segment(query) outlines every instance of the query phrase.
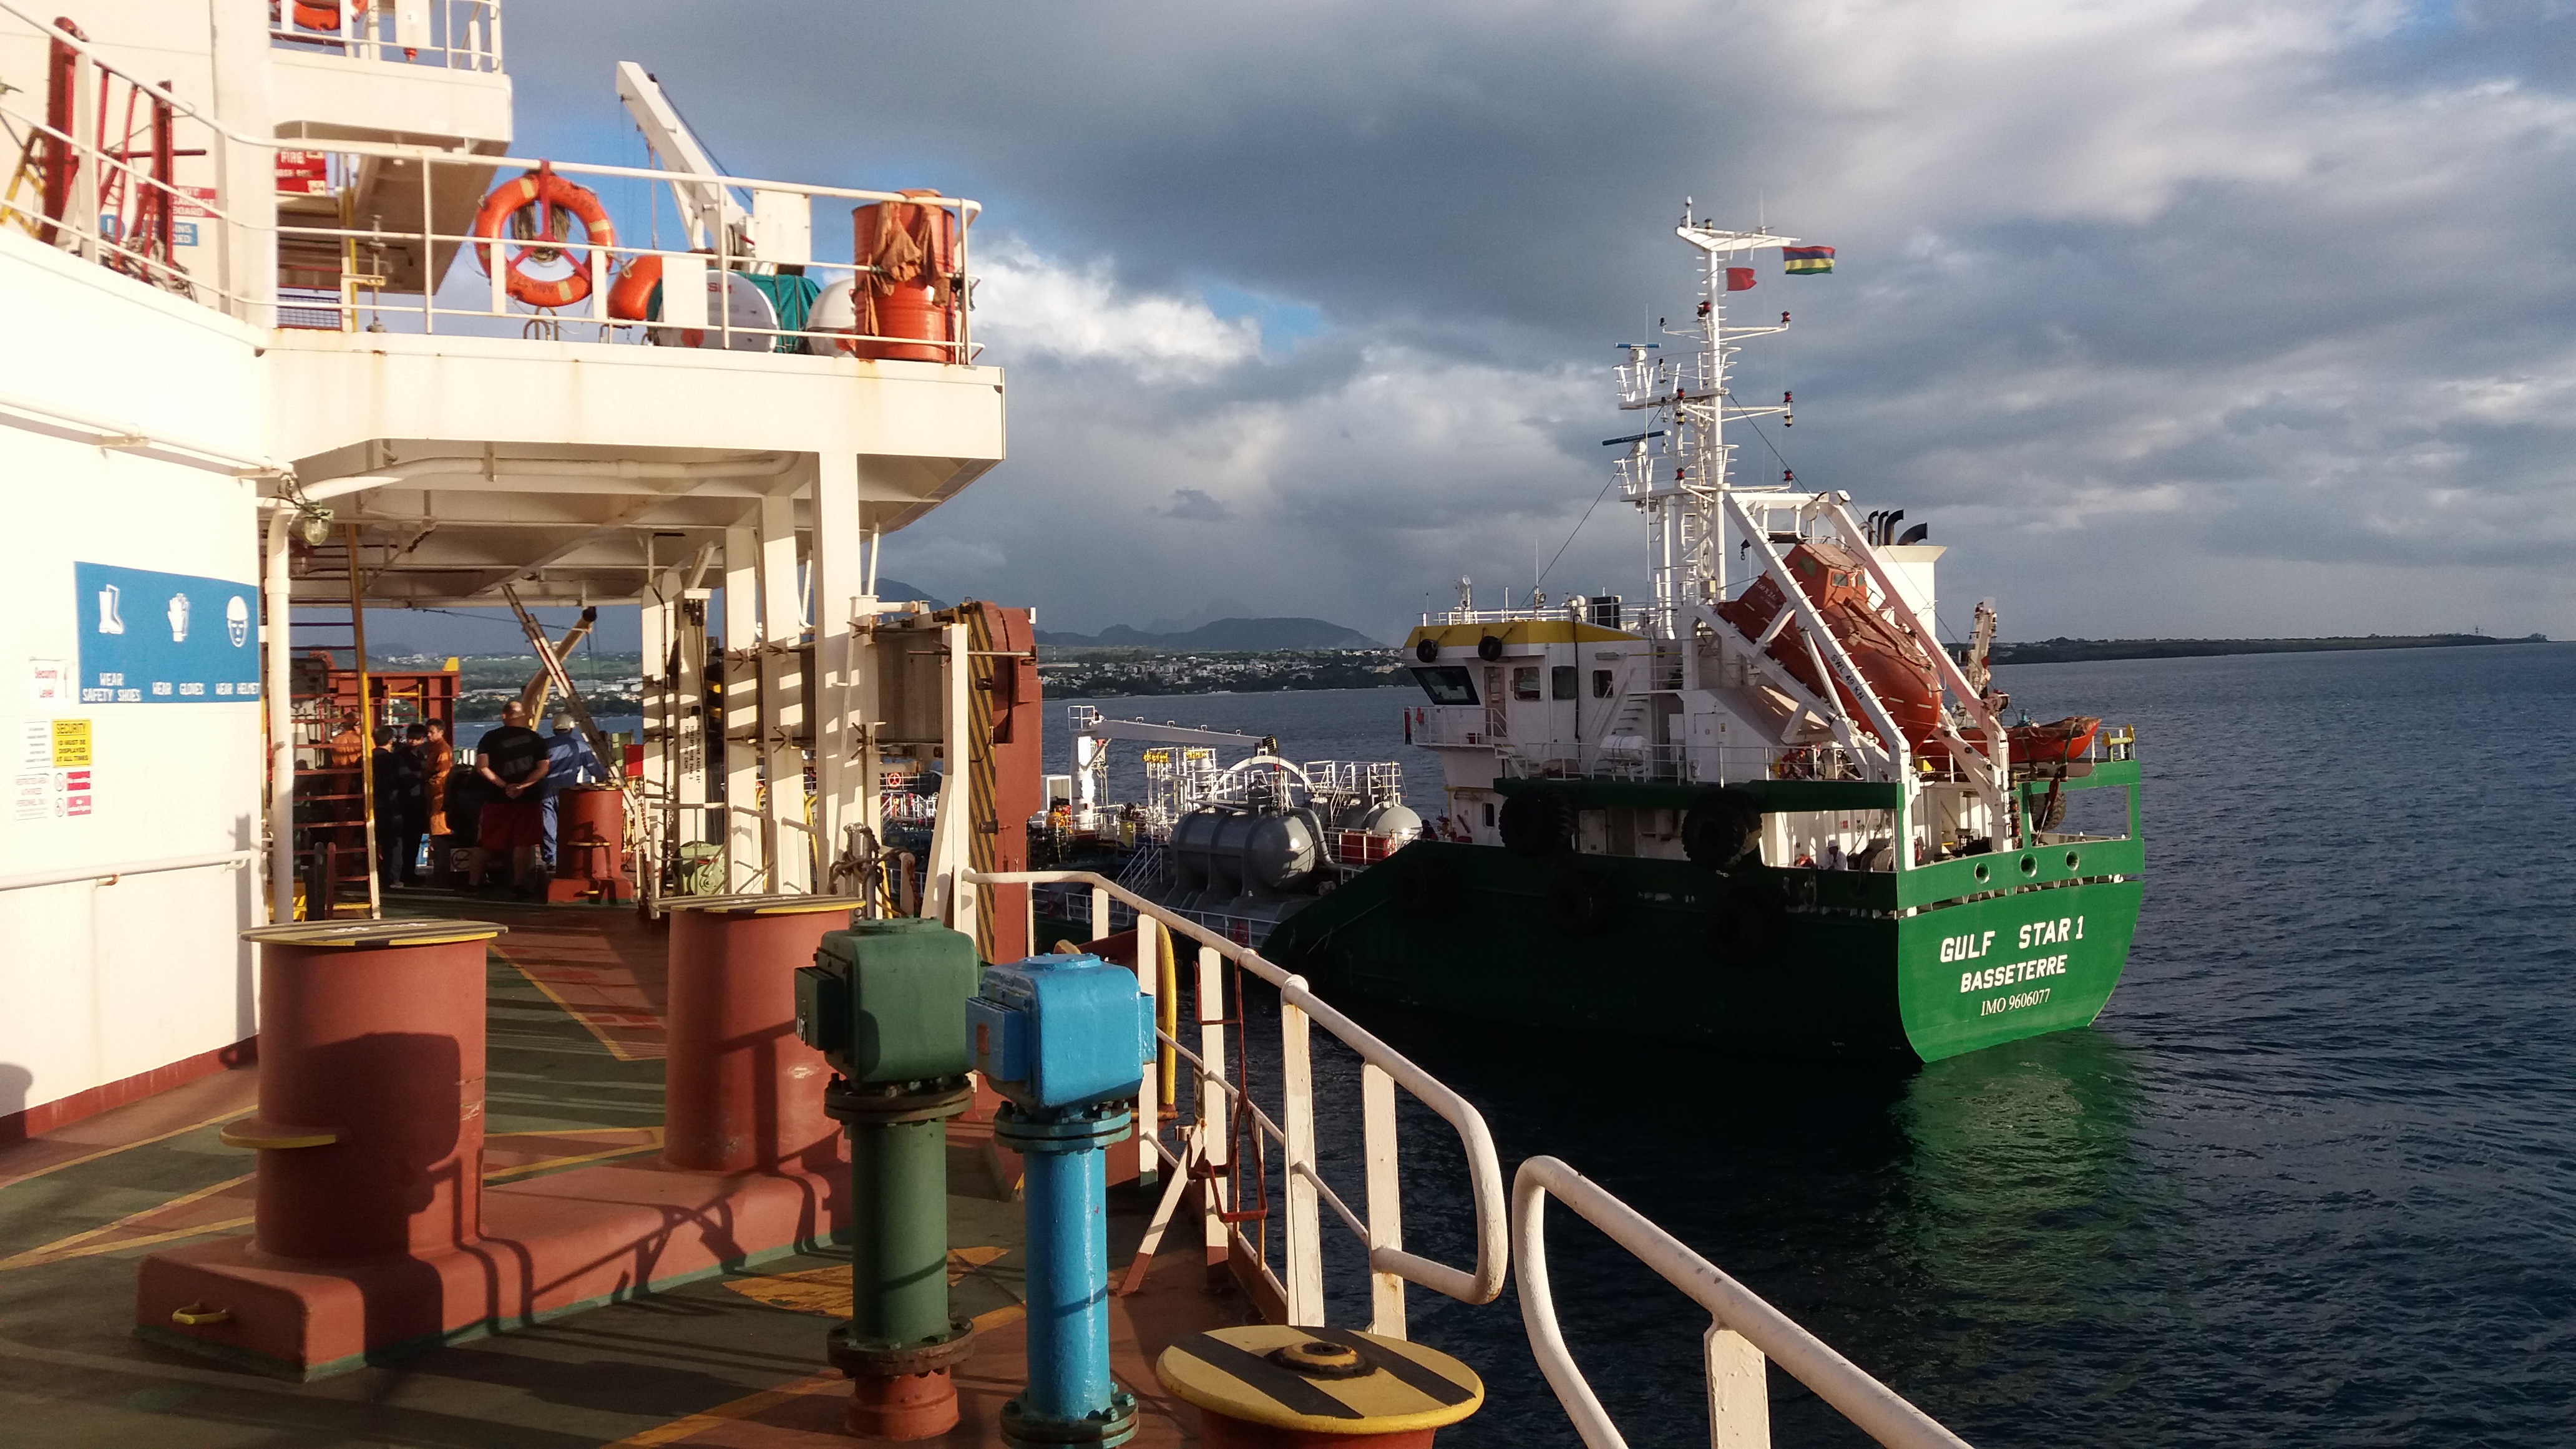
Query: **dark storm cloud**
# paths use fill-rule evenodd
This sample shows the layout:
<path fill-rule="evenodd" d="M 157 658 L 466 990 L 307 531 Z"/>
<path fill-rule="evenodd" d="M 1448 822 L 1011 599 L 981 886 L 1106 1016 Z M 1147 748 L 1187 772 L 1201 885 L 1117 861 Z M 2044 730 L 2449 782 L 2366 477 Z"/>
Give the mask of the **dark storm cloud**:
<path fill-rule="evenodd" d="M 1728 222 L 1768 221 L 1842 249 L 1835 277 L 1786 280 L 1769 265 L 1737 315 L 1794 310 L 1796 330 L 1745 354 L 1742 395 L 1799 394 L 1798 426 L 1741 435 L 1745 471 L 1850 489 L 1868 506 L 1899 503 L 1949 545 L 1944 596 L 2002 595 L 2010 633 L 2340 632 L 2465 626 L 2576 631 L 2564 556 L 2576 542 L 2570 426 L 2576 394 L 2576 65 L 2564 7 L 2484 4 L 1705 4 L 769 5 L 751 27 L 715 6 L 632 2 L 514 9 L 523 142 L 614 136 L 609 61 L 643 59 L 737 170 L 850 184 L 934 186 L 983 199 L 981 334 L 1012 373 L 1012 462 L 889 546 L 889 567 L 929 587 L 1030 596 L 1068 629 L 1174 614 L 1220 593 L 1278 613 L 1320 613 L 1377 633 L 1460 572 L 1520 588 L 1598 493 L 1604 438 L 1629 430 L 1608 399 L 1609 346 L 1691 306 L 1688 260 L 1669 232 L 1685 193 Z M 1605 503 L 1548 586 L 1639 590 L 1634 519 Z"/>

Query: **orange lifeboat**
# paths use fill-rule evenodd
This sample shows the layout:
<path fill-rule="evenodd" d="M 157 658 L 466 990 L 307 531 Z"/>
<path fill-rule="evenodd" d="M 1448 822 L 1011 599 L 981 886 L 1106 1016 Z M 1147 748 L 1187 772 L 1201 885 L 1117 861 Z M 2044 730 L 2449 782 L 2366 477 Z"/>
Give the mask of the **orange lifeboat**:
<path fill-rule="evenodd" d="M 855 330 L 860 339 L 834 348 L 861 358 L 942 362 L 965 360 L 954 355 L 952 322 L 956 216 L 945 208 L 890 201 L 858 207 L 852 212 L 856 262 L 863 270 L 853 296 Z M 936 190 L 904 190 L 904 197 L 938 197 Z"/>
<path fill-rule="evenodd" d="M 1942 715 L 1937 668 L 1923 648 L 1910 634 L 1870 606 L 1866 575 L 1859 560 L 1840 544 L 1823 541 L 1800 542 L 1784 562 L 1917 756 L 1948 759 L 1948 748 L 1938 733 Z M 1759 639 L 1787 602 L 1775 581 L 1765 574 L 1737 599 L 1716 604 L 1715 611 L 1750 639 Z M 1818 678 L 1800 624 L 1791 621 L 1775 638 L 1767 653 L 1820 699 L 1826 682 Z M 1878 738 L 1856 696 L 1838 679 L 1833 680 L 1835 694 L 1869 737 Z"/>
<path fill-rule="evenodd" d="M 2085 752 L 2097 734 L 2102 722 L 2099 717 L 2069 717 L 2051 723 L 2016 725 L 2007 730 L 2011 763 L 2015 765 L 2055 765 L 2070 762 Z"/>

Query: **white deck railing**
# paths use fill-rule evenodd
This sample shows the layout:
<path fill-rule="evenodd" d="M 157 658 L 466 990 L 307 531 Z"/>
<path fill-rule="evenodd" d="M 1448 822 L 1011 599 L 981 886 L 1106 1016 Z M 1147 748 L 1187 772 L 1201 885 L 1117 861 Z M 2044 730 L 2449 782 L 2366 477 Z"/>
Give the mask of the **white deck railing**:
<path fill-rule="evenodd" d="M 281 0 L 272 19 L 270 31 L 273 46 L 309 50 L 325 50 L 359 60 L 427 65 L 483 72 L 502 71 L 500 0 L 379 0 L 361 9 L 362 0 L 343 5 L 337 0 Z M 307 18 L 328 23 L 306 24 Z"/>
<path fill-rule="evenodd" d="M 1703 1341 L 1712 1449 L 1768 1449 L 1770 1441 L 1766 1357 L 1781 1367 L 1882 1445 L 1895 1449 L 1969 1449 L 1964 1441 L 1629 1206 L 1552 1156 L 1525 1159 L 1516 1173 L 1512 1204 L 1512 1234 L 1523 1318 L 1537 1363 L 1588 1449 L 1626 1449 L 1626 1443 L 1569 1354 L 1557 1323 L 1546 1259 L 1544 1210 L 1551 1193 L 1711 1314 Z"/>
<path fill-rule="evenodd" d="M 1175 1032 L 1157 1032 L 1172 1054 L 1195 1073 L 1197 1110 L 1176 1151 L 1160 1141 L 1158 1072 L 1149 1068 L 1137 1106 L 1138 1132 L 1174 1171 L 1139 1257 L 1150 1258 L 1195 1168 L 1203 1163 L 1213 1190 L 1202 1206 L 1209 1243 L 1228 1243 L 1233 1237 L 1220 1219 L 1234 1107 L 1243 1104 L 1260 1134 L 1278 1145 L 1284 1198 L 1284 1276 L 1256 1256 L 1251 1268 L 1268 1280 L 1291 1324 L 1320 1326 L 1326 1323 L 1320 1210 L 1327 1205 L 1365 1248 L 1371 1275 L 1371 1332 L 1405 1336 L 1404 1284 L 1413 1282 L 1467 1303 L 1484 1304 L 1498 1297 L 1508 1269 L 1507 1208 L 1495 1147 L 1481 1113 L 1448 1087 L 1313 994 L 1303 978 L 1282 969 L 1253 950 L 1089 871 L 983 872 L 964 870 L 959 877 L 971 886 L 1070 884 L 1089 888 L 1095 939 L 1108 934 L 1115 902 L 1198 944 L 1195 995 L 1199 1035 L 1196 1051 Z M 1463 1270 L 1403 1250 L 1395 1095 L 1400 1086 L 1453 1127 L 1465 1151 L 1478 1254 L 1472 1268 Z M 1360 1057 L 1363 1191 L 1359 1208 L 1331 1184 L 1318 1161 L 1310 1029 L 1318 1025 Z M 1275 1116 L 1226 1078 L 1224 963 L 1230 963 L 1279 992 L 1280 1078 Z M 1160 969 L 1156 931 L 1138 931 L 1138 977 L 1148 995 L 1158 992 Z"/>
<path fill-rule="evenodd" d="M 0 0 L 0 17 L 76 54 L 67 126 L 50 122 L 46 86 L 0 87 L 0 108 L 13 150 L 32 140 L 59 151 L 67 165 L 50 167 L 42 156 L 0 178 L 0 223 L 40 237 L 67 251 L 257 325 L 274 325 L 279 312 L 329 330 L 369 330 L 692 346 L 735 351 L 846 355 L 872 344 L 931 349 L 949 363 L 972 361 L 970 231 L 981 204 L 968 199 L 739 177 L 706 178 L 661 170 L 341 140 L 287 140 L 238 134 L 162 87 L 136 78 L 14 0 Z M 852 326 L 741 325 L 721 292 L 699 306 L 683 287 L 666 321 L 610 316 L 609 293 L 628 268 L 652 259 L 677 280 L 800 273 L 811 285 L 779 288 L 806 298 L 846 279 L 859 289 L 878 275 L 852 244 L 848 261 L 827 260 L 815 248 L 840 236 L 837 218 L 814 225 L 817 202 L 846 207 L 898 202 L 944 213 L 950 239 L 946 270 L 920 278 L 946 284 L 947 338 L 927 339 Z M 543 167 L 594 192 L 619 236 L 617 242 L 486 237 L 436 226 L 443 177 L 461 171 L 498 183 Z M 319 212 L 280 211 L 274 194 L 246 199 L 219 192 L 238 146 L 320 155 Z M 449 65 L 493 70 L 500 56 L 496 12 L 475 0 L 438 0 L 442 37 L 459 37 Z M 509 295 L 506 262 L 531 245 L 556 254 L 541 264 L 546 280 L 587 273 L 588 294 L 559 308 L 535 308 Z M 382 174 L 399 165 L 420 225 L 388 227 L 350 209 L 362 177 Z M 280 42 L 403 51 L 398 42 L 368 36 L 353 7 L 342 5 L 333 31 L 279 21 Z M 284 267 L 313 273 L 325 285 L 285 288 L 283 297 L 251 283 L 235 261 L 275 245 Z M 719 190 L 748 199 L 738 222 L 693 239 L 687 217 Z M 156 176 L 151 120 L 166 115 L 172 157 L 190 161 Z M 420 289 L 397 293 L 384 286 L 388 261 L 408 255 Z M 200 231 L 200 245 L 164 241 L 163 226 Z M 70 178 L 49 198 L 48 169 Z M 653 243 L 657 223 L 671 229 L 670 245 Z M 217 186 L 190 188 L 181 175 L 212 179 Z"/>

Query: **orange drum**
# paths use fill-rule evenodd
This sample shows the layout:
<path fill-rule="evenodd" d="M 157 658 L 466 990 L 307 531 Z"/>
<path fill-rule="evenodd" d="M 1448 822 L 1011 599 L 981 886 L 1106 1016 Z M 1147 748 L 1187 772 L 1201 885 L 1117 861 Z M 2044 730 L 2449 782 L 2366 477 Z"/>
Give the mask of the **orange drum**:
<path fill-rule="evenodd" d="M 956 271 L 955 215 L 945 208 L 894 202 L 859 206 L 853 213 L 855 260 L 865 270 L 852 298 L 859 340 L 835 348 L 865 359 L 962 362 L 953 345 Z M 936 190 L 905 190 L 906 197 L 938 197 Z"/>

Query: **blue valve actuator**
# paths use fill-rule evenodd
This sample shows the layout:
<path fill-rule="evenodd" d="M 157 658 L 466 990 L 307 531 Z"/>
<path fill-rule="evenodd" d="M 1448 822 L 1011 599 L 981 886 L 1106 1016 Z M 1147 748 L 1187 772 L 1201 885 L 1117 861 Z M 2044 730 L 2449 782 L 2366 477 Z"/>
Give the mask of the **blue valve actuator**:
<path fill-rule="evenodd" d="M 1040 955 L 985 970 L 978 995 L 967 1002 L 967 1024 L 975 1067 L 998 1092 L 1026 1111 L 1046 1111 L 1131 1098 L 1142 1088 L 1142 1064 L 1155 1055 L 1153 1001 L 1141 993 L 1133 973 L 1088 954 Z"/>

